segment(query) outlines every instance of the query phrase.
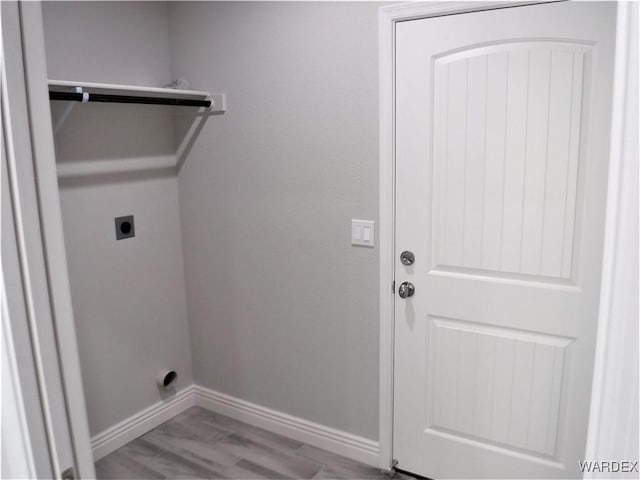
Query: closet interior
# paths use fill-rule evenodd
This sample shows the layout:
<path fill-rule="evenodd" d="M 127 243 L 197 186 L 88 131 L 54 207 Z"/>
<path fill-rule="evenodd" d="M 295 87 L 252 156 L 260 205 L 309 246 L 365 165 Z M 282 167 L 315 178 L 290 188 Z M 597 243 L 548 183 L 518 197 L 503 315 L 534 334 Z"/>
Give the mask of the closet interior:
<path fill-rule="evenodd" d="M 114 438 L 136 419 L 143 423 L 130 437 L 145 430 L 144 413 L 166 407 L 165 421 L 186 401 L 219 406 L 229 402 L 256 405 L 353 436 L 362 462 L 373 459 L 378 431 L 378 372 L 377 251 L 352 248 L 350 241 L 350 218 L 375 218 L 377 210 L 377 4 L 174 2 L 43 2 L 42 7 L 59 188 L 76 330 L 92 446 L 97 460 L 120 446 Z"/>

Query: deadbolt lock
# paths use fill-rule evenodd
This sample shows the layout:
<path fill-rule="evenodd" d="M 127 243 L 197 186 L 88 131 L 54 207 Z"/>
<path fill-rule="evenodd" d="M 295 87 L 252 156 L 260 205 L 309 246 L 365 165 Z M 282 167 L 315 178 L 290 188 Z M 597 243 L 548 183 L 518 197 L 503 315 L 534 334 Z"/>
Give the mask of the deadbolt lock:
<path fill-rule="evenodd" d="M 412 265 L 415 261 L 415 255 L 410 251 L 403 251 L 400 256 L 401 263 L 406 266 L 408 266 Z"/>

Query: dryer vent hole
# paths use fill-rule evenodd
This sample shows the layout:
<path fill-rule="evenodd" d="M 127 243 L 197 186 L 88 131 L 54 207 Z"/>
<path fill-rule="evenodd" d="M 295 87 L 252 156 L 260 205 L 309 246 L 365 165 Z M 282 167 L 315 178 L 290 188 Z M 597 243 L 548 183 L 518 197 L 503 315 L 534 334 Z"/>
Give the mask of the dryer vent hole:
<path fill-rule="evenodd" d="M 171 371 L 165 376 L 163 381 L 163 385 L 165 388 L 172 384 L 177 378 L 177 374 L 175 371 Z"/>

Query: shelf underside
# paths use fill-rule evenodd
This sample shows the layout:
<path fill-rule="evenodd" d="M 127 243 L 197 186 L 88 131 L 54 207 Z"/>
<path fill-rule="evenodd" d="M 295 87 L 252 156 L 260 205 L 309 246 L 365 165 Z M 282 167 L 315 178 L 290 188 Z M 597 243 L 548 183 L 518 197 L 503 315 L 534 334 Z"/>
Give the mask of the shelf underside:
<path fill-rule="evenodd" d="M 110 84 L 76 81 L 56 80 L 48 80 L 49 91 L 65 92 L 75 92 L 77 87 L 81 87 L 85 92 L 92 93 L 110 95 L 127 95 L 145 97 L 153 97 L 200 100 L 208 99 L 211 96 L 209 92 L 191 90 L 183 90 L 177 89 L 115 84 Z"/>

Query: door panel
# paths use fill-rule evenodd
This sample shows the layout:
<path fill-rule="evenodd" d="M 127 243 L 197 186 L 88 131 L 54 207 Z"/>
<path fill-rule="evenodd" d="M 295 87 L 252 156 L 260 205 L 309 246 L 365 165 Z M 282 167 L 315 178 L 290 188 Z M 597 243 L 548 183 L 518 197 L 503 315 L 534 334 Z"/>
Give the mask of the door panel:
<path fill-rule="evenodd" d="M 434 119 L 441 123 L 434 134 L 434 177 L 440 180 L 435 186 L 434 207 L 438 212 L 432 243 L 434 247 L 434 267 L 474 269 L 567 279 L 571 278 L 571 262 L 574 244 L 573 226 L 575 222 L 581 118 L 584 56 L 589 54 L 589 47 L 580 44 L 532 41 L 492 45 L 444 55 L 434 60 Z"/>
<path fill-rule="evenodd" d="M 396 282 L 413 282 L 416 295 L 395 301 L 394 454 L 400 468 L 434 478 L 459 477 L 579 477 L 578 461 L 584 456 L 599 291 L 606 182 L 616 4 L 567 2 L 504 9 L 402 22 L 396 26 Z M 416 262 L 408 267 L 397 261 L 402 250 L 415 252 Z"/>
<path fill-rule="evenodd" d="M 429 323 L 432 378 L 428 388 L 432 394 L 429 403 L 432 407 L 430 427 L 436 430 L 453 431 L 468 437 L 475 437 L 549 455 L 554 454 L 560 398 L 560 391 L 565 352 L 571 340 L 565 338 L 506 329 L 435 317 L 431 317 Z"/>

